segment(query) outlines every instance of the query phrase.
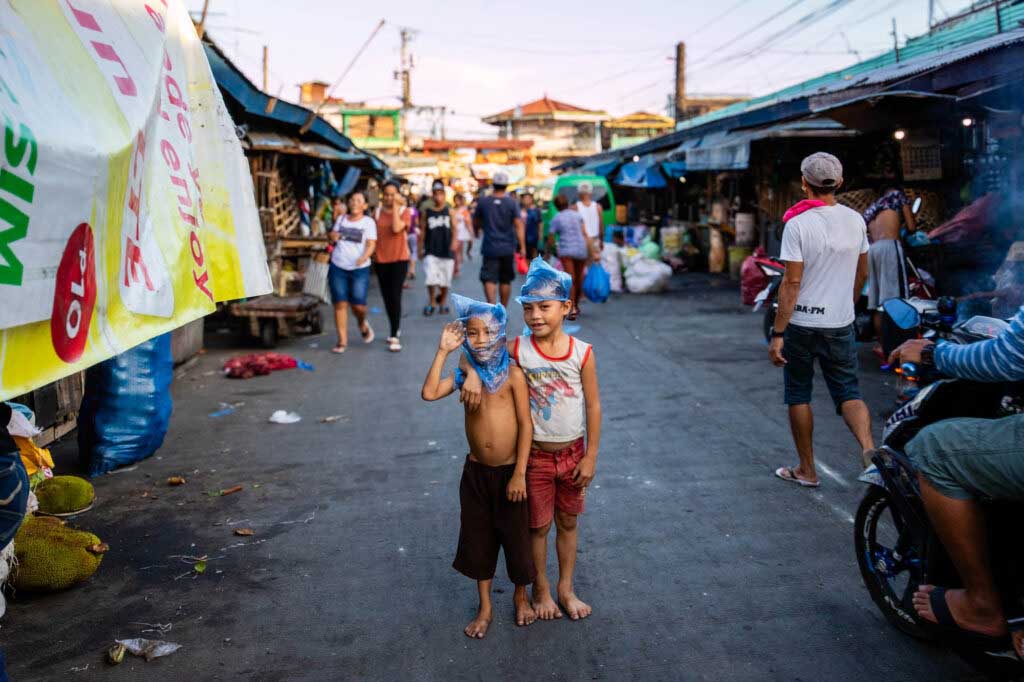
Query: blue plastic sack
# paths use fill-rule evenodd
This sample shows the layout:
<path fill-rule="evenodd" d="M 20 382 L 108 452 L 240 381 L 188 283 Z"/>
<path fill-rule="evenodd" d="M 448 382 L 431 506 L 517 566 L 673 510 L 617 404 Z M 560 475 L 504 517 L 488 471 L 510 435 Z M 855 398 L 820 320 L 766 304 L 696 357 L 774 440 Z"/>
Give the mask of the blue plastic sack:
<path fill-rule="evenodd" d="M 609 298 L 611 284 L 609 275 L 600 263 L 594 263 L 589 268 L 584 280 L 582 287 L 584 295 L 591 301 L 597 303 L 603 303 Z"/>
<path fill-rule="evenodd" d="M 490 304 L 452 293 L 450 301 L 455 311 L 456 318 L 466 326 L 471 319 L 481 319 L 486 324 L 489 334 L 486 346 L 476 348 L 470 345 L 468 334 L 463 340 L 462 349 L 467 360 L 476 371 L 488 392 L 493 393 L 503 386 L 508 377 L 510 360 L 508 355 L 506 334 L 507 312 L 501 304 Z"/>
<path fill-rule="evenodd" d="M 170 386 L 173 376 L 170 332 L 145 342 L 119 355 L 89 368 L 86 372 L 86 386 L 79 416 L 78 444 L 80 461 L 87 467 L 90 476 L 100 475 L 151 456 L 162 444 L 167 431 L 172 409 Z"/>
<path fill-rule="evenodd" d="M 524 283 L 521 287 L 520 294 L 515 300 L 519 303 L 530 303 L 548 300 L 569 301 L 572 284 L 572 277 L 567 273 L 555 269 L 541 257 L 536 257 L 531 263 Z"/>

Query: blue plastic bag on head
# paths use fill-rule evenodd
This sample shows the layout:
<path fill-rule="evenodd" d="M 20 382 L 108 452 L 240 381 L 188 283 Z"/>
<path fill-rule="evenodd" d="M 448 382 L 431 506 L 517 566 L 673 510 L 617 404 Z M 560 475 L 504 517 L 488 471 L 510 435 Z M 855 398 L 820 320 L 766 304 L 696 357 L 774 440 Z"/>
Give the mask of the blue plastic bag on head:
<path fill-rule="evenodd" d="M 553 300 L 558 301 L 569 301 L 572 285 L 572 277 L 567 273 L 556 270 L 542 258 L 538 257 L 532 261 L 524 283 L 521 288 L 520 295 L 515 299 L 519 304 Z"/>
<path fill-rule="evenodd" d="M 467 333 L 462 345 L 464 355 L 480 377 L 487 391 L 493 393 L 502 387 L 508 377 L 510 359 L 507 350 L 506 328 L 507 316 L 505 308 L 499 304 L 493 305 L 456 294 L 451 294 L 450 298 L 456 317 L 467 329 Z M 471 345 L 468 331 L 468 325 L 471 319 L 482 320 L 487 328 L 486 344 L 475 346 Z"/>
<path fill-rule="evenodd" d="M 591 301 L 597 303 L 602 303 L 606 301 L 610 294 L 610 277 L 601 264 L 593 263 L 589 268 L 583 282 L 582 289 L 585 296 Z"/>

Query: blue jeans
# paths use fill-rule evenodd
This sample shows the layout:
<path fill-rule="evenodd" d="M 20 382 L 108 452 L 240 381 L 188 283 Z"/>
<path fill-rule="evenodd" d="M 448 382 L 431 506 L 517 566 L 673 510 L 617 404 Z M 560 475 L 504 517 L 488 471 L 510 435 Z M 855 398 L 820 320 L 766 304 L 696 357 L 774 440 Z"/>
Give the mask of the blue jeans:
<path fill-rule="evenodd" d="M 814 372 L 814 360 L 818 361 L 837 412 L 841 412 L 841 405 L 848 401 L 861 399 L 857 375 L 858 371 L 857 344 L 853 325 L 837 329 L 813 329 L 790 324 L 785 331 L 783 354 L 787 362 L 784 368 L 785 400 L 786 405 L 802 405 L 811 403 Z"/>
<path fill-rule="evenodd" d="M 367 299 L 370 275 L 370 265 L 354 270 L 345 270 L 331 263 L 329 267 L 328 282 L 332 300 L 335 304 L 345 302 L 354 305 L 366 305 Z"/>

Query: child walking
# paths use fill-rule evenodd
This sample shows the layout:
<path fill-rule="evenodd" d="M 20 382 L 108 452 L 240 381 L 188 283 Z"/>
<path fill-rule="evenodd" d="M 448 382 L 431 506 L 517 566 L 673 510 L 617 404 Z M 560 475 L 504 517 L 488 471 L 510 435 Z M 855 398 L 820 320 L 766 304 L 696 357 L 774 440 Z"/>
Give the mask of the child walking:
<path fill-rule="evenodd" d="M 532 550 L 526 487 L 526 474 L 532 434 L 528 389 L 523 372 L 510 364 L 506 344 L 506 311 L 502 305 L 491 305 L 453 294 L 452 302 L 459 320 L 445 326 L 435 357 L 426 377 L 421 394 L 424 400 L 433 401 L 446 397 L 456 390 L 456 377 L 440 375 L 448 355 L 461 346 L 466 363 L 482 381 L 485 388 L 479 410 L 465 412 L 465 429 L 470 451 L 464 465 L 460 487 L 461 527 L 453 568 L 478 582 L 479 608 L 476 616 L 463 630 L 470 638 L 483 639 L 493 618 L 491 590 L 499 549 L 503 548 L 508 576 L 515 585 L 514 598 L 517 625 L 531 625 L 537 618 L 525 588 L 534 581 L 536 575 Z"/>
<path fill-rule="evenodd" d="M 517 301 L 521 303 L 529 334 L 516 338 L 510 345 L 510 354 L 525 376 L 529 389 L 533 439 L 526 471 L 527 490 L 533 550 L 537 576 L 533 586 L 532 604 L 538 618 L 548 620 L 562 617 L 562 608 L 572 620 L 587 618 L 593 609 L 575 594 L 574 575 L 578 542 L 578 516 L 584 512 L 587 489 L 594 477 L 600 438 L 601 410 L 595 360 L 591 345 L 565 333 L 562 324 L 571 311 L 572 278 L 567 273 L 557 271 L 539 257 L 532 262 Z M 559 569 L 555 603 L 546 571 L 548 539 L 552 522 L 556 528 L 556 547 Z M 475 405 L 479 383 L 475 377 L 469 376 L 466 383 L 466 402 Z"/>

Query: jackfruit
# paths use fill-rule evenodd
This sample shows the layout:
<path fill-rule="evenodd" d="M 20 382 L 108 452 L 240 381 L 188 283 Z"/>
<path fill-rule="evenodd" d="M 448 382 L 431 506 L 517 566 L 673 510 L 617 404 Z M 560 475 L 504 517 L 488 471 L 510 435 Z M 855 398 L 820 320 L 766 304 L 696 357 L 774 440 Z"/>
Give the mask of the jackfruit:
<path fill-rule="evenodd" d="M 81 511 L 89 507 L 94 502 L 95 492 L 92 484 L 85 480 L 74 476 L 56 476 L 41 483 L 35 490 L 39 503 L 39 511 L 45 514 L 68 514 Z"/>
<path fill-rule="evenodd" d="M 50 517 L 39 517 L 29 515 L 13 539 L 17 566 L 12 575 L 11 583 L 15 589 L 31 592 L 52 592 L 64 590 L 84 581 L 94 574 L 99 566 L 106 547 L 99 538 L 91 533 L 70 528 L 58 519 Z"/>

